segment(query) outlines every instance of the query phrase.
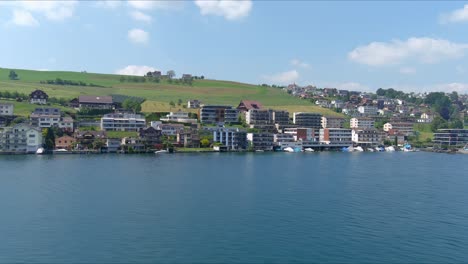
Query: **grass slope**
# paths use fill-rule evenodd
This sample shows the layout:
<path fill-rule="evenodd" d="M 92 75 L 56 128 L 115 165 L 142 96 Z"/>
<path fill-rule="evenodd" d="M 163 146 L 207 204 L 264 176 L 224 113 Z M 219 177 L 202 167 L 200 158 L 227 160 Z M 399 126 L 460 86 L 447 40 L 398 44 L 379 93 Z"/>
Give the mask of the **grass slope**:
<path fill-rule="evenodd" d="M 342 116 L 332 111 L 316 106 L 308 101 L 289 96 L 279 89 L 234 82 L 213 80 L 194 80 L 193 86 L 171 84 L 167 82 L 155 83 L 151 82 L 139 83 L 120 82 L 120 75 L 54 71 L 38 71 L 14 69 L 20 79 L 13 81 L 8 78 L 10 69 L 0 68 L 0 91 L 18 92 L 27 94 L 36 89 L 42 89 L 52 97 L 71 99 L 80 95 L 105 95 L 118 94 L 142 97 L 147 99 L 143 106 L 143 112 L 155 112 L 176 110 L 182 107 L 170 107 L 169 101 L 177 102 L 180 98 L 185 104 L 188 99 L 198 99 L 207 104 L 218 104 L 237 105 L 241 99 L 257 100 L 267 107 L 286 110 L 291 112 L 298 111 L 319 112 L 326 115 Z M 40 84 L 40 81 L 54 80 L 58 78 L 65 80 L 80 81 L 90 83 L 106 87 L 72 86 L 67 86 Z"/>

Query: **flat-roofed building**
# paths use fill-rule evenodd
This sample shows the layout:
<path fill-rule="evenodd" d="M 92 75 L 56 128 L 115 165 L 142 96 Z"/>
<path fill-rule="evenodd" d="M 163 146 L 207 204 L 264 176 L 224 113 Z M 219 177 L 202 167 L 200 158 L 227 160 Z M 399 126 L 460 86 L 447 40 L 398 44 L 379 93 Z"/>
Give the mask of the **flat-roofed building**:
<path fill-rule="evenodd" d="M 321 119 L 321 124 L 322 128 L 343 128 L 344 126 L 345 119 L 340 117 L 328 116 L 322 116 Z"/>
<path fill-rule="evenodd" d="M 374 128 L 375 126 L 375 120 L 371 118 L 360 117 L 358 118 L 351 118 L 350 121 L 350 128 Z"/>
<path fill-rule="evenodd" d="M 217 105 L 203 105 L 200 109 L 200 113 L 199 115 L 201 123 L 206 124 L 231 123 L 238 123 L 239 111 L 231 106 Z"/>
<path fill-rule="evenodd" d="M 138 131 L 142 128 L 146 128 L 146 120 L 144 116 L 138 114 L 120 113 L 113 113 L 104 115 L 101 119 L 101 130 L 110 131 Z"/>
<path fill-rule="evenodd" d="M 348 146 L 352 144 L 352 130 L 350 129 L 338 128 L 321 128 L 320 131 L 319 139 L 321 143 L 329 145 L 338 146 Z"/>
<path fill-rule="evenodd" d="M 0 101 L 0 116 L 12 116 L 14 112 L 14 105 L 10 103 L 1 103 Z"/>
<path fill-rule="evenodd" d="M 297 112 L 293 113 L 293 123 L 298 126 L 304 127 L 321 128 L 321 119 L 322 115 L 318 113 L 304 112 Z"/>
<path fill-rule="evenodd" d="M 438 129 L 434 134 L 434 139 L 433 141 L 435 145 L 444 146 L 453 146 L 462 147 L 468 144 L 468 129 Z"/>

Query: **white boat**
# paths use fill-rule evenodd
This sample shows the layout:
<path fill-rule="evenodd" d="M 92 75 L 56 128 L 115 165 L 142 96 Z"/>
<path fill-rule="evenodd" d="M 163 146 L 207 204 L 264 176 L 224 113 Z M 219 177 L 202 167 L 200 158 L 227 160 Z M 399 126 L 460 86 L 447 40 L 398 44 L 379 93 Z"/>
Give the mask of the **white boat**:
<path fill-rule="evenodd" d="M 392 146 L 388 146 L 390 147 L 385 147 L 385 151 L 390 152 L 394 152 L 395 150 L 396 149 Z"/>
<path fill-rule="evenodd" d="M 348 152 L 352 152 L 356 150 L 355 149 L 353 146 L 350 146 L 347 148 Z"/>
<path fill-rule="evenodd" d="M 255 150 L 255 152 L 264 152 L 264 150 Z"/>
<path fill-rule="evenodd" d="M 37 149 L 36 152 L 37 155 L 40 155 L 44 154 L 45 150 L 45 149 L 41 147 Z"/>
<path fill-rule="evenodd" d="M 367 151 L 371 152 L 375 152 L 376 151 L 372 148 L 368 148 Z"/>
<path fill-rule="evenodd" d="M 310 148 L 305 148 L 304 151 L 307 152 L 314 152 L 314 149 Z"/>
<path fill-rule="evenodd" d="M 365 150 L 360 146 L 358 146 L 353 149 L 358 152 L 362 152 Z"/>
<path fill-rule="evenodd" d="M 170 151 L 166 150 L 159 150 L 154 152 L 156 153 L 154 154 L 158 154 L 167 153 Z"/>
<path fill-rule="evenodd" d="M 284 148 L 283 151 L 292 153 L 296 151 L 291 147 L 286 147 L 288 148 Z"/>
<path fill-rule="evenodd" d="M 468 144 L 467 144 L 464 146 L 465 147 L 461 149 L 457 152 L 464 154 L 468 154 Z"/>

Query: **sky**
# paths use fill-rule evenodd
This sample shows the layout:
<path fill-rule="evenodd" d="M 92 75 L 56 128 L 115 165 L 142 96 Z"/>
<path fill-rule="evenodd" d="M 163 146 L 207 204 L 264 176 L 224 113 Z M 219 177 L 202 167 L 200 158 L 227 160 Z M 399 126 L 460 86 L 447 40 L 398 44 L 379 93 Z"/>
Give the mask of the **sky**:
<path fill-rule="evenodd" d="M 468 94 L 468 3 L 456 1 L 259 1 L 195 0 L 189 1 L 0 1 L 0 67 L 42 70 L 61 70 L 142 75 L 150 70 L 175 70 L 177 75 L 188 73 L 205 76 L 211 79 L 230 80 L 256 84 L 265 83 L 283 85 L 293 83 L 354 90 L 373 91 L 381 87 L 417 92 L 440 91 L 456 91 Z"/>

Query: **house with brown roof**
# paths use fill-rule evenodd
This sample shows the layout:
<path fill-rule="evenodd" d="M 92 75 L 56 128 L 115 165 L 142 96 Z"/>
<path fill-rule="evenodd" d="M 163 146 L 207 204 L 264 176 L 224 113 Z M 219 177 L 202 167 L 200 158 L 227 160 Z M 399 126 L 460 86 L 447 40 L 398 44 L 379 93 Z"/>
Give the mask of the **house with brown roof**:
<path fill-rule="evenodd" d="M 260 102 L 251 100 L 241 100 L 239 105 L 238 105 L 237 109 L 242 112 L 246 112 L 250 110 L 259 110 L 263 109 L 263 105 Z"/>
<path fill-rule="evenodd" d="M 30 103 L 33 104 L 47 104 L 47 101 L 49 96 L 43 91 L 38 89 L 38 90 L 33 91 L 30 95 Z"/>
<path fill-rule="evenodd" d="M 58 149 L 66 149 L 70 150 L 72 147 L 72 146 L 76 141 L 76 139 L 72 137 L 66 135 L 55 139 L 55 147 Z"/>
<path fill-rule="evenodd" d="M 94 109 L 109 110 L 114 109 L 114 105 L 112 96 L 91 96 L 83 95 L 78 97 L 78 104 L 80 109 Z"/>

